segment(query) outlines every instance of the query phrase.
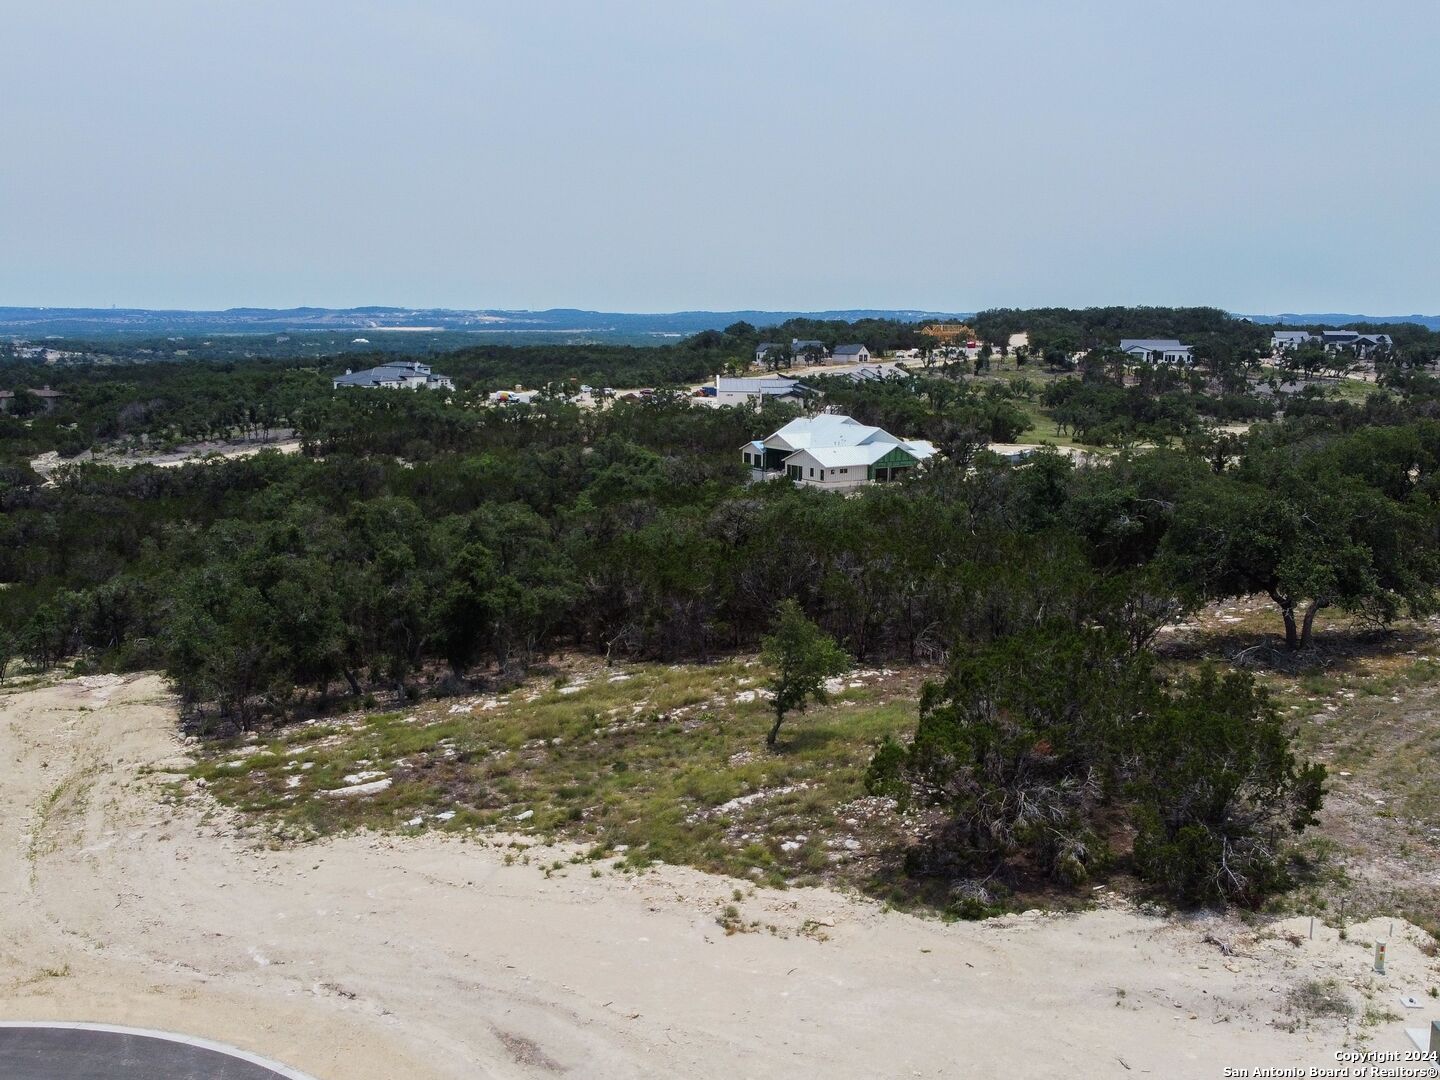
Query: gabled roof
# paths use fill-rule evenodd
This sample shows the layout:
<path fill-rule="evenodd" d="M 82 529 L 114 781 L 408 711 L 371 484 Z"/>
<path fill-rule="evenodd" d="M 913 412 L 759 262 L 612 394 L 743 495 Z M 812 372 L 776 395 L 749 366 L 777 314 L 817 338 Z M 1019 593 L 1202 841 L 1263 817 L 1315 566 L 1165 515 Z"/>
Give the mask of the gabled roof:
<path fill-rule="evenodd" d="M 748 378 L 716 377 L 716 393 L 740 393 L 767 396 L 781 396 L 786 394 L 808 392 L 809 388 L 792 377 L 779 375 L 770 377 Z"/>
<path fill-rule="evenodd" d="M 898 449 L 921 462 L 934 454 L 934 448 L 930 443 L 922 441 L 908 442 L 892 442 L 874 442 L 851 446 L 826 446 L 797 450 L 790 458 L 806 454 L 824 468 L 839 468 L 873 464 Z"/>
<path fill-rule="evenodd" d="M 880 428 L 861 424 L 849 417 L 829 414 L 823 414 L 813 417 L 802 417 L 791 421 L 765 439 L 767 447 L 774 442 L 781 444 L 773 448 L 793 450 L 812 449 L 817 447 L 856 446 L 871 442 L 894 444 L 900 441 Z"/>
<path fill-rule="evenodd" d="M 902 379 L 910 377 L 906 372 L 894 367 L 889 368 L 873 365 L 863 365 L 847 371 L 838 372 L 832 377 L 848 379 L 855 382 L 861 382 L 892 379 Z"/>
<path fill-rule="evenodd" d="M 432 382 L 449 381 L 447 376 L 433 374 L 428 366 L 414 361 L 397 361 L 380 365 L 374 368 L 356 372 L 351 372 L 335 377 L 333 381 L 335 386 L 372 386 L 390 383 L 428 381 Z"/>
<path fill-rule="evenodd" d="M 868 353 L 868 349 L 862 344 L 846 344 L 837 346 L 834 351 L 833 355 L 837 356 L 848 355 L 859 355 L 863 353 Z"/>
<path fill-rule="evenodd" d="M 1118 347 L 1123 351 L 1130 351 L 1136 349 L 1142 349 L 1148 351 L 1189 351 L 1191 346 L 1183 344 L 1175 339 L 1122 339 Z"/>
<path fill-rule="evenodd" d="M 813 339 L 793 339 L 791 344 L 792 348 L 800 350 L 817 349 L 824 349 L 824 345 L 822 341 Z"/>
<path fill-rule="evenodd" d="M 870 443 L 861 445 L 847 446 L 826 446 L 800 449 L 791 457 L 807 455 L 824 468 L 837 468 L 872 464 L 899 446 L 893 443 Z"/>
<path fill-rule="evenodd" d="M 799 455 L 805 455 L 823 468 L 840 468 L 872 464 L 897 449 L 922 462 L 936 453 L 933 444 L 923 440 L 901 440 L 880 428 L 862 424 L 847 416 L 830 414 L 794 419 L 763 440 L 747 443 L 743 449 L 750 450 L 761 448 L 785 452 L 787 461 Z"/>

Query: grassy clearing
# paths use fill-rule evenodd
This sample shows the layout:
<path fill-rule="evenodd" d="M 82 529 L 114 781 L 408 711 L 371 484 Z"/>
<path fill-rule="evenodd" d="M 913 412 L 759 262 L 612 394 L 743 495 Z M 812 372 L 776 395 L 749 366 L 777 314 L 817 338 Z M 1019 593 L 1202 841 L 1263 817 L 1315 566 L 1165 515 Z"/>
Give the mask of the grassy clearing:
<path fill-rule="evenodd" d="M 764 669 L 744 660 L 707 666 L 578 667 L 546 683 L 533 683 L 505 695 L 428 703 L 411 711 L 318 721 L 278 732 L 268 740 L 217 748 L 192 771 L 218 798 L 247 814 L 265 816 L 285 838 L 303 838 L 352 829 L 525 832 L 592 843 L 596 854 L 619 853 L 634 866 L 658 859 L 780 884 L 863 880 L 871 870 L 869 859 L 898 836 L 902 824 L 886 802 L 865 797 L 862 776 L 875 747 L 885 736 L 914 730 L 917 673 L 853 672 L 828 704 L 787 718 L 779 753 L 767 753 L 762 742 L 771 715 L 760 691 Z M 361 795 L 322 794 L 388 780 L 388 787 Z"/>
<path fill-rule="evenodd" d="M 402 711 L 317 720 L 245 742 L 212 747 L 191 773 L 222 801 L 294 841 L 362 827 L 405 833 L 438 830 L 468 835 L 519 834 L 588 844 L 594 856 L 620 855 L 632 867 L 659 860 L 779 885 L 825 883 L 856 886 L 901 904 L 915 901 L 917 884 L 899 875 L 900 853 L 919 825 L 863 791 L 863 776 L 875 746 L 888 734 L 906 738 L 914 729 L 919 684 L 935 671 L 860 671 L 848 676 L 830 704 L 787 719 L 779 754 L 763 749 L 770 713 L 760 690 L 767 673 L 745 658 L 712 665 L 646 665 L 609 669 L 588 658 L 504 695 L 433 701 Z M 1332 771 L 1322 823 L 1300 843 L 1300 884 L 1274 910 L 1315 914 L 1335 923 L 1391 913 L 1440 932 L 1440 887 L 1434 883 L 1440 831 L 1440 624 L 1410 625 L 1380 637 L 1333 615 L 1317 633 L 1318 649 L 1301 663 L 1259 661 L 1255 671 L 1295 730 L 1299 756 L 1324 762 Z M 1280 644 L 1275 606 L 1260 598 L 1215 606 L 1162 638 L 1161 655 L 1175 671 L 1241 656 L 1254 665 L 1256 643 Z M 1065 897 L 1029 897 L 1034 903 L 1066 905 Z M 323 794 L 379 783 L 364 794 Z"/>
<path fill-rule="evenodd" d="M 1019 443 L 1045 443 L 1059 447 L 1068 447 L 1090 449 L 1098 448 L 1077 441 L 1067 434 L 1061 434 L 1058 426 L 1050 412 L 1037 402 L 1031 399 L 1018 399 L 1014 402 L 1029 418 L 1029 425 L 1015 440 Z"/>

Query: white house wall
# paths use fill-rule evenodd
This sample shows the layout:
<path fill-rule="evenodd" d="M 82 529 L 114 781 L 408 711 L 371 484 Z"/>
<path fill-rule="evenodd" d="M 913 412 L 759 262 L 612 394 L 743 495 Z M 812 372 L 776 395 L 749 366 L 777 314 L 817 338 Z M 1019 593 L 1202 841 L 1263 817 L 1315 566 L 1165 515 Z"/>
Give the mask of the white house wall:
<path fill-rule="evenodd" d="M 803 471 L 799 481 L 805 485 L 830 490 L 840 490 L 868 483 L 868 469 L 866 464 L 854 464 L 838 467 L 830 467 L 824 466 L 806 452 L 802 451 L 786 459 L 785 464 L 799 466 Z"/>

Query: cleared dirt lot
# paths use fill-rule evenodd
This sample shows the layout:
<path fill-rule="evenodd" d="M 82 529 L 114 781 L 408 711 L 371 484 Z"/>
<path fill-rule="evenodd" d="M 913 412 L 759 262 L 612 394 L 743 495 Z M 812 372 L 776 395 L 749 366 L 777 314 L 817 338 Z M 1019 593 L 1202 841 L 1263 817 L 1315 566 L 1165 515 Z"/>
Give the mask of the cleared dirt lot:
<path fill-rule="evenodd" d="M 1254 928 L 1223 919 L 1169 920 L 1119 908 L 1057 918 L 1034 913 L 970 925 L 920 920 L 820 889 L 754 890 L 736 881 L 671 867 L 635 876 L 586 865 L 554 869 L 564 854 L 433 835 L 410 838 L 360 835 L 277 849 L 244 832 L 204 794 L 175 783 L 184 760 L 172 704 L 159 677 L 77 679 L 0 695 L 0 762 L 0 1017 L 87 1020 L 186 1031 L 278 1059 L 327 1080 L 554 1075 L 617 1077 L 1129 1076 L 1212 1077 L 1228 1065 L 1329 1065 L 1343 1045 L 1404 1049 L 1398 993 L 1425 995 L 1440 979 L 1420 933 L 1396 921 L 1387 977 L 1369 973 L 1371 935 L 1389 932 L 1383 919 L 1337 931 L 1297 920 Z M 1331 978 L 1351 1009 L 1350 1019 L 1312 1017 L 1295 991 Z M 716 922 L 732 904 L 739 922 L 776 926 L 776 932 L 728 933 Z M 1409 1013 L 1414 1027 L 1438 1008 Z"/>

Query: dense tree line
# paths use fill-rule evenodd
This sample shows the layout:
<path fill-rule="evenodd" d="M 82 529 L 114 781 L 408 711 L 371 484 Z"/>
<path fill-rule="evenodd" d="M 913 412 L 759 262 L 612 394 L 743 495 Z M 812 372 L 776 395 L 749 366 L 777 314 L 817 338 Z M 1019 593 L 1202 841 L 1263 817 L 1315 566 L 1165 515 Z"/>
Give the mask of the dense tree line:
<path fill-rule="evenodd" d="M 341 396 L 304 436 L 315 457 L 264 456 L 172 469 L 70 466 L 48 487 L 21 465 L 0 477 L 0 568 L 7 622 L 39 663 L 78 649 L 151 663 L 178 640 L 172 619 L 207 628 L 194 641 L 221 651 L 222 626 L 275 645 L 274 669 L 260 682 L 324 687 L 327 679 L 402 678 L 435 659 L 463 674 L 482 661 L 503 664 L 566 640 L 603 650 L 678 659 L 753 645 L 778 598 L 793 597 L 856 656 L 938 656 L 959 641 L 1001 638 L 1042 607 L 1114 625 L 1138 618 L 1143 602 L 1263 594 L 1275 600 L 1291 647 L 1309 643 L 1318 613 L 1335 606 L 1384 624 L 1403 612 L 1426 610 L 1435 579 L 1435 504 L 1440 422 L 1408 417 L 1346 431 L 1308 416 L 1263 429 L 1234 456 L 1161 449 L 1085 469 L 1043 454 L 1024 468 L 940 461 L 914 482 L 839 499 L 782 485 L 743 487 L 735 448 L 788 416 L 644 401 L 586 413 L 564 403 L 476 414 L 415 394 Z M 338 605 L 330 615 L 290 618 L 287 567 L 306 580 L 293 600 Z M 410 601 L 366 607 L 386 579 L 413 591 Z M 299 642 L 285 635 L 322 624 L 346 630 Z M 197 661 L 174 656 L 183 683 Z M 419 621 L 377 626 L 407 610 Z M 890 389 L 872 403 L 884 419 Z M 252 683 L 237 676 L 236 702 Z M 382 505 L 386 530 L 369 516 Z"/>
<path fill-rule="evenodd" d="M 67 456 L 119 443 L 158 445 L 240 437 L 260 438 L 281 429 L 316 426 L 315 416 L 331 409 L 333 375 L 412 357 L 393 349 L 348 350 L 341 356 L 298 355 L 293 343 L 264 337 L 265 349 L 236 358 L 206 359 L 189 355 L 183 340 L 118 338 L 102 344 L 125 362 L 57 365 L 0 354 L 3 387 L 20 395 L 0 418 L 0 457 L 13 458 L 54 449 Z M 455 381 L 456 391 L 443 396 L 452 403 L 478 407 L 490 391 L 518 386 L 573 394 L 582 384 L 598 388 L 683 387 L 750 364 L 761 340 L 812 336 L 828 345 L 859 340 L 877 351 L 919 344 L 918 330 L 913 324 L 873 319 L 854 323 L 799 320 L 761 329 L 744 322 L 660 346 L 606 345 L 469 345 L 419 357 Z M 48 410 L 28 392 L 46 385 L 63 394 Z M 428 416 L 444 414 L 431 402 Z M 54 342 L 55 348 L 86 343 Z"/>
<path fill-rule="evenodd" d="M 1208 393 L 1205 379 L 1171 370 L 1147 371 L 1131 386 L 1110 378 L 1060 379 L 1046 385 L 1039 399 L 1050 411 L 1060 432 L 1088 444 L 1102 446 L 1125 446 L 1144 441 L 1159 442 L 1193 436 L 1216 424 L 1274 418 L 1279 409 L 1275 398 L 1246 393 Z"/>

